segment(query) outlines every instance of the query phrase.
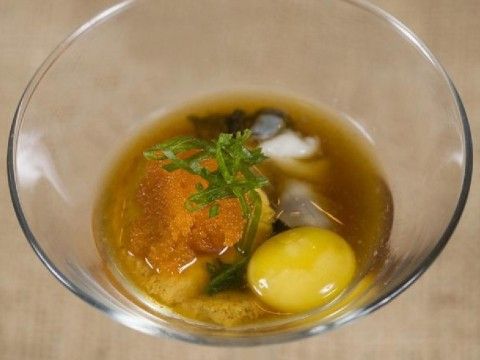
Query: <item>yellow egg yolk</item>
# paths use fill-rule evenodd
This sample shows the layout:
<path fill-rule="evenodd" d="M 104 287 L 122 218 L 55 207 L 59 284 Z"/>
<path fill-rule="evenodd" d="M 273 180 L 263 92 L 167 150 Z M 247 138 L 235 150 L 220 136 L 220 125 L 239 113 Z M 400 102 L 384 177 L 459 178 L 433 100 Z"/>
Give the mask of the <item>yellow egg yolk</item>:
<path fill-rule="evenodd" d="M 262 301 L 273 308 L 283 312 L 294 313 L 308 310 L 325 305 L 334 299 L 348 287 L 354 276 L 356 267 L 355 254 L 350 246 L 344 239 L 334 232 L 324 229 L 312 227 L 300 227 L 283 232 L 269 239 L 256 250 L 249 263 L 247 273 L 249 285 Z"/>

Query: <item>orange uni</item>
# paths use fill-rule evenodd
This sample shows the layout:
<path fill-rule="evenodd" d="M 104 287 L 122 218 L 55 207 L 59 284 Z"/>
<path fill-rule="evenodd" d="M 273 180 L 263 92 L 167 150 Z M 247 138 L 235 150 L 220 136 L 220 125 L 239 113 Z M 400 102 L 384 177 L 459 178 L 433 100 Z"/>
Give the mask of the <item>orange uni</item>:
<path fill-rule="evenodd" d="M 244 223 L 239 202 L 235 198 L 219 200 L 219 214 L 215 217 L 209 219 L 208 208 L 192 212 L 187 211 L 184 204 L 188 196 L 196 192 L 195 185 L 199 183 L 207 187 L 207 182 L 202 178 L 182 170 L 168 172 L 162 168 L 166 161 L 147 161 L 145 172 L 138 189 L 137 199 L 140 210 L 139 216 L 130 227 L 128 250 L 137 256 L 145 258 L 149 265 L 159 271 L 165 270 L 171 273 L 180 272 L 182 267 L 193 261 L 198 253 L 218 253 L 227 246 L 232 246 L 239 241 L 243 233 Z M 210 162 L 203 165 L 211 169 L 216 167 L 215 162 Z"/>

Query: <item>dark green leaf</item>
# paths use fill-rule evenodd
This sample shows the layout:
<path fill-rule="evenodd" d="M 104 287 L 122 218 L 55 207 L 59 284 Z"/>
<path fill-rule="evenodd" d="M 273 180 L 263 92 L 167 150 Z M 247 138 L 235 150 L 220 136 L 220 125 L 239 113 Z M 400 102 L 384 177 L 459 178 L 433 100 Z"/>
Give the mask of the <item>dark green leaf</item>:
<path fill-rule="evenodd" d="M 245 273 L 249 258 L 247 256 L 232 264 L 227 264 L 219 262 L 219 265 L 214 265 L 210 264 L 210 270 L 208 264 L 207 267 L 211 275 L 211 279 L 206 289 L 207 294 L 212 295 L 225 290 L 244 286 L 245 282 Z"/>
<path fill-rule="evenodd" d="M 252 191 L 248 194 L 253 204 L 253 211 L 247 220 L 247 223 L 241 241 L 237 245 L 237 250 L 243 254 L 248 255 L 252 249 L 253 243 L 254 242 L 258 226 L 260 220 L 262 203 L 259 195 L 256 191 Z"/>

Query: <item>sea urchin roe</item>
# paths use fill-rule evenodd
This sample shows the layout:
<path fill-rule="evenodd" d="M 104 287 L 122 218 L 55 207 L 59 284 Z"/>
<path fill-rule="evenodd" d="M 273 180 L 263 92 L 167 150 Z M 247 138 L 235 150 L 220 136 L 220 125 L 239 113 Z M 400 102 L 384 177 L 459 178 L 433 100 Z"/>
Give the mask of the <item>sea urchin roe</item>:
<path fill-rule="evenodd" d="M 216 254 L 220 252 L 227 246 L 232 246 L 241 239 L 244 226 L 244 221 L 238 200 L 232 198 L 219 200 L 219 214 L 214 217 L 209 217 L 209 209 L 205 208 L 198 211 L 190 212 L 185 207 L 185 199 L 196 191 L 196 184 L 207 185 L 206 181 L 200 177 L 183 170 L 178 170 L 171 172 L 164 170 L 165 161 L 150 161 L 146 163 L 144 175 L 140 182 L 136 198 L 140 211 L 131 228 L 128 239 L 127 249 L 137 256 L 145 258 L 147 264 L 158 271 L 179 272 L 195 260 L 198 253 Z"/>

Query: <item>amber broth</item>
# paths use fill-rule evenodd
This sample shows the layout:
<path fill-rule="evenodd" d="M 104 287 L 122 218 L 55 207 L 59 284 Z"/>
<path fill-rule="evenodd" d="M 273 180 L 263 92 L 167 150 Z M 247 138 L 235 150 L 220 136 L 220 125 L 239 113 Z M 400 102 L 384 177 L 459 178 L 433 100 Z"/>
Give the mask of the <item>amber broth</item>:
<path fill-rule="evenodd" d="M 145 298 L 139 302 L 165 306 L 174 312 L 189 319 L 226 326 L 234 326 L 282 316 L 261 303 L 250 290 L 233 290 L 211 296 L 193 291 L 195 284 L 204 282 L 207 275 L 204 263 L 209 257 L 200 258 L 192 268 L 177 276 L 169 276 L 155 272 L 145 260 L 134 256 L 125 245 L 129 224 L 139 214 L 135 194 L 147 163 L 141 152 L 154 144 L 178 135 L 196 135 L 192 123 L 187 117 L 191 115 L 204 116 L 214 114 L 227 114 L 238 108 L 250 113 L 262 108 L 275 108 L 289 114 L 293 122 L 293 128 L 304 135 L 317 136 L 321 141 L 322 156 L 329 160 L 328 170 L 317 174 L 313 171 L 303 181 L 310 182 L 323 200 L 322 208 L 334 218 L 333 228 L 350 243 L 356 254 L 358 269 L 357 281 L 380 266 L 391 224 L 393 210 L 390 193 L 368 143 L 344 120 L 318 107 L 291 97 L 253 93 L 232 94 L 212 96 L 186 105 L 160 118 L 142 132 L 134 137 L 108 172 L 94 215 L 94 230 L 99 250 L 120 287 L 135 289 L 135 294 L 130 296 Z M 268 161 L 261 165 L 261 170 L 271 181 L 273 192 L 270 196 L 275 198 L 282 189 L 289 176 Z M 211 125 L 215 134 L 215 124 Z"/>

